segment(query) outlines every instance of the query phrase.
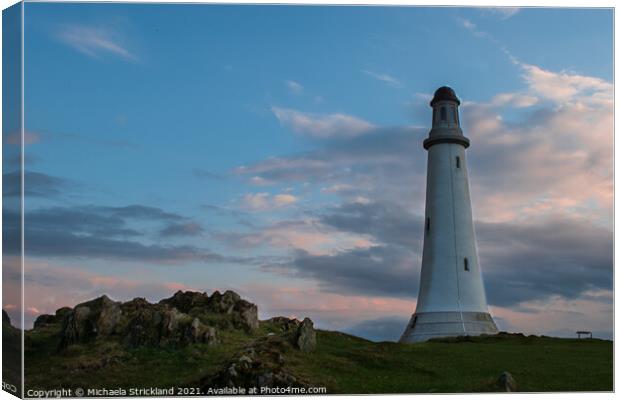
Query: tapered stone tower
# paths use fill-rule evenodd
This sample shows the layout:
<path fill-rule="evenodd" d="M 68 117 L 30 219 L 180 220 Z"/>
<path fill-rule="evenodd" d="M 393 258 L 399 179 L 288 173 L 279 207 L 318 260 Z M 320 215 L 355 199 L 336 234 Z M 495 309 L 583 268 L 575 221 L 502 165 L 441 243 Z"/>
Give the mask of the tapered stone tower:
<path fill-rule="evenodd" d="M 437 90 L 430 104 L 433 109 L 432 129 L 423 144 L 428 153 L 424 241 L 420 285 L 416 310 L 399 341 L 404 342 L 417 342 L 436 337 L 489 334 L 497 333 L 497 328 L 488 310 L 478 258 L 473 222 L 465 151 L 471 143 L 464 135 L 460 127 L 458 107 L 460 102 L 451 88 L 443 86 Z"/>

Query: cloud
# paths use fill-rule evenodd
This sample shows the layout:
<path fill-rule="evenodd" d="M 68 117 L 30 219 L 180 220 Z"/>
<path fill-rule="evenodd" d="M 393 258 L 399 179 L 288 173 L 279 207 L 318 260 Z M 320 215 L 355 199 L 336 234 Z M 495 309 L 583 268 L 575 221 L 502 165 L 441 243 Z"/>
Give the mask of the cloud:
<path fill-rule="evenodd" d="M 462 107 L 462 120 L 465 132 L 473 142 L 469 152 L 472 191 L 476 209 L 487 221 L 505 221 L 542 215 L 557 211 L 587 216 L 602 224 L 610 220 L 613 196 L 612 173 L 613 153 L 611 149 L 613 134 L 613 85 L 599 79 L 543 70 L 538 67 L 526 66 L 523 70 L 528 89 L 523 93 L 498 95 L 489 103 L 464 103 Z M 506 122 L 496 106 L 512 95 L 543 99 L 518 119 Z"/>
<path fill-rule="evenodd" d="M 406 300 L 397 298 L 347 295 L 323 292 L 305 281 L 304 286 L 254 283 L 236 289 L 245 298 L 249 299 L 259 305 L 259 318 L 267 318 L 279 315 L 301 319 L 307 316 L 313 319 L 316 328 L 346 331 L 360 321 L 383 318 L 400 318 L 404 315 L 410 316 L 415 306 L 415 301 Z M 401 327 L 404 331 L 405 324 Z"/>
<path fill-rule="evenodd" d="M 516 7 L 484 7 L 480 9 L 483 14 L 487 14 L 496 16 L 503 20 L 509 19 L 520 12 L 520 8 Z"/>
<path fill-rule="evenodd" d="M 281 248 L 293 251 L 302 250 L 312 255 L 323 255 L 334 254 L 340 251 L 357 248 L 368 248 L 375 245 L 368 235 L 362 234 L 353 234 L 335 229 L 323 224 L 319 220 L 307 218 L 303 220 L 281 221 L 265 227 L 256 227 L 252 232 L 219 232 L 216 237 L 233 248 L 267 246 Z M 267 268 L 279 268 L 275 264 Z"/>
<path fill-rule="evenodd" d="M 490 35 L 486 32 L 478 29 L 477 25 L 470 20 L 466 18 L 460 17 L 456 17 L 456 19 L 460 26 L 461 26 L 469 31 L 475 36 L 481 38 L 485 38 L 490 39 L 495 42 L 495 39 Z"/>
<path fill-rule="evenodd" d="M 137 57 L 124 46 L 124 41 L 120 34 L 112 29 L 75 24 L 67 24 L 60 27 L 56 34 L 58 39 L 76 50 L 90 57 L 98 59 L 106 55 L 112 55 L 130 61 L 136 61 Z"/>
<path fill-rule="evenodd" d="M 366 121 L 356 117 L 341 113 L 331 114 L 317 114 L 307 113 L 286 108 L 272 107 L 272 111 L 283 126 L 290 128 L 295 132 L 300 134 L 318 138 L 341 137 L 349 137 L 361 135 L 368 132 L 374 128 L 374 125 Z"/>
<path fill-rule="evenodd" d="M 171 224 L 162 229 L 159 233 L 160 236 L 165 237 L 171 237 L 194 236 L 200 236 L 205 232 L 201 225 L 195 222 L 187 222 L 185 223 L 179 223 Z"/>
<path fill-rule="evenodd" d="M 499 107 L 502 106 L 511 106 L 517 108 L 525 108 L 533 106 L 537 104 L 539 100 L 536 96 L 527 94 L 513 93 L 501 93 L 494 96 L 491 101 L 491 105 Z"/>
<path fill-rule="evenodd" d="M 300 250 L 295 253 L 294 258 L 290 262 L 267 264 L 262 266 L 263 270 L 286 276 L 290 278 L 304 278 L 316 282 L 323 292 L 351 295 L 386 296 L 391 297 L 412 298 L 417 294 L 418 286 L 417 271 L 419 271 L 419 260 L 412 251 L 404 249 L 385 246 L 375 246 L 368 248 L 358 248 L 333 254 L 323 255 L 312 255 Z"/>
<path fill-rule="evenodd" d="M 330 209 L 321 215 L 320 219 L 321 223 L 339 230 L 354 233 L 368 235 L 380 243 L 393 246 L 398 245 L 408 249 L 422 249 L 422 229 L 423 219 L 420 215 L 414 214 L 408 209 L 394 203 L 360 202 L 358 201 L 344 204 Z"/>
<path fill-rule="evenodd" d="M 344 182 L 362 191 L 380 180 L 391 190 L 408 190 L 417 188 L 409 186 L 405 187 L 400 183 L 410 181 L 413 176 L 424 178 L 425 155 L 421 146 L 426 129 L 406 126 L 379 128 L 359 136 L 343 138 L 333 138 L 320 142 L 318 148 L 312 151 L 286 157 L 271 157 L 251 165 L 241 166 L 232 171 L 234 175 L 252 177 L 257 176 L 275 184 L 292 183 L 296 182 L 318 184 L 323 187 Z M 400 174 L 393 174 L 396 169 Z"/>
<path fill-rule="evenodd" d="M 17 133 L 8 134 L 4 136 L 4 144 L 15 145 L 22 145 L 22 136 L 20 132 L 15 132 Z M 39 142 L 41 138 L 39 134 L 25 131 L 23 137 L 23 144 L 28 145 L 34 144 Z"/>
<path fill-rule="evenodd" d="M 30 329 L 37 316 L 44 313 L 52 314 L 59 308 L 68 306 L 72 307 L 84 301 L 93 299 L 104 294 L 115 300 L 127 301 L 136 297 L 143 297 L 151 301 L 157 301 L 172 294 L 178 290 L 206 290 L 207 288 L 193 288 L 181 283 L 172 281 L 162 281 L 153 276 L 143 276 L 138 279 L 109 275 L 89 270 L 88 265 L 69 266 L 51 261 L 41 261 L 28 257 L 25 263 L 25 329 Z M 3 308 L 9 308 L 14 326 L 20 321 L 19 309 L 16 305 L 20 303 L 19 283 L 9 286 L 9 291 L 4 291 Z M 7 257 L 3 263 L 3 272 L 9 277 L 18 277 L 22 274 L 19 257 Z"/>
<path fill-rule="evenodd" d="M 285 83 L 290 92 L 295 95 L 299 95 L 303 93 L 304 89 L 304 87 L 299 83 L 295 81 L 291 80 L 286 80 Z"/>
<path fill-rule="evenodd" d="M 518 64 L 524 71 L 523 76 L 530 89 L 541 97 L 546 98 L 558 103 L 570 102 L 585 98 L 598 102 L 611 102 L 613 94 L 613 84 L 602 79 L 565 72 L 553 72 L 534 65 L 518 62 Z"/>
<path fill-rule="evenodd" d="M 245 209 L 253 211 L 269 211 L 290 206 L 298 202 L 299 198 L 293 195 L 286 193 L 271 195 L 265 192 L 261 192 L 259 193 L 250 193 L 243 196 L 242 201 L 242 205 Z"/>
<path fill-rule="evenodd" d="M 529 301 L 549 299 L 554 296 L 571 299 L 595 290 L 612 290 L 612 234 L 610 230 L 594 225 L 590 221 L 568 215 L 558 215 L 525 223 L 486 223 L 476 220 L 476 227 L 480 259 L 490 305 L 506 307 L 513 306 Z M 335 230 L 365 237 L 373 245 L 363 248 L 354 248 L 323 254 L 311 254 L 304 250 L 297 250 L 290 261 L 262 266 L 264 270 L 292 277 L 310 279 L 318 284 L 323 291 L 334 293 L 411 298 L 416 297 L 421 258 L 423 221 L 421 217 L 393 204 L 368 204 L 352 203 L 333 208 L 321 216 L 318 222 Z"/>
<path fill-rule="evenodd" d="M 327 187 L 325 187 L 321 189 L 322 194 L 323 193 L 341 193 L 346 191 L 350 191 L 355 189 L 356 188 L 352 185 L 344 183 L 337 183 Z"/>
<path fill-rule="evenodd" d="M 274 183 L 270 181 L 259 176 L 253 176 L 249 181 L 252 185 L 259 186 L 268 186 L 273 184 Z"/>
<path fill-rule="evenodd" d="M 57 207 L 27 210 L 24 217 L 26 222 L 24 232 L 28 255 L 36 257 L 64 257 L 79 258 L 86 257 L 94 259 L 115 260 L 169 264 L 192 261 L 230 263 L 243 263 L 251 261 L 245 258 L 224 256 L 199 247 L 185 244 L 177 245 L 169 245 L 158 240 L 152 244 L 152 238 L 179 236 L 191 236 L 199 234 L 200 226 L 185 217 L 156 208 L 139 205 L 120 207 L 92 206 Z M 19 240 L 19 216 L 17 212 L 8 211 L 3 214 L 4 247 L 13 251 L 20 249 L 14 241 Z"/>
<path fill-rule="evenodd" d="M 375 79 L 383 82 L 395 88 L 401 88 L 405 86 L 399 80 L 392 76 L 388 74 L 377 73 L 369 70 L 362 70 L 363 73 Z"/>
<path fill-rule="evenodd" d="M 461 109 L 461 119 L 465 134 L 472 140 L 467 156 L 474 211 L 484 222 L 503 222 L 541 217 L 552 211 L 589 217 L 594 223 L 609 226 L 613 201 L 612 166 L 613 110 L 612 85 L 604 80 L 563 72 L 553 72 L 529 66 L 522 68 L 524 89 L 510 93 L 501 93 L 484 102 L 478 103 L 464 100 Z M 285 157 L 273 157 L 233 170 L 234 175 L 263 179 L 274 185 L 296 183 L 319 186 L 326 195 L 331 187 L 345 182 L 351 189 L 331 193 L 350 201 L 356 197 L 389 201 L 402 205 L 408 203 L 415 213 L 423 213 L 426 167 L 426 154 L 420 144 L 428 132 L 428 128 L 404 127 L 376 127 L 363 135 L 347 137 L 331 137 L 320 142 L 314 150 Z M 424 103 L 415 106 L 429 114 L 428 104 Z M 552 92 L 553 85 L 561 86 L 562 90 Z M 503 112 L 513 112 L 507 119 Z"/>
<path fill-rule="evenodd" d="M 284 193 L 286 194 L 278 194 L 274 196 L 273 195 L 273 200 L 276 206 L 277 207 L 281 207 L 290 205 L 296 203 L 299 199 L 295 196 L 290 194 Z"/>
<path fill-rule="evenodd" d="M 75 186 L 75 184 L 65 179 L 39 172 L 26 170 L 24 173 L 24 195 L 27 197 L 54 197 L 59 195 L 69 188 Z M 16 197 L 21 196 L 21 175 L 19 171 L 14 171 L 3 174 L 3 196 Z"/>
<path fill-rule="evenodd" d="M 576 330 L 584 330 L 593 331 L 593 337 L 613 340 L 613 291 L 609 290 L 587 291 L 576 298 L 568 299 L 561 296 L 552 296 L 545 300 L 536 300 L 524 302 L 517 307 L 491 307 L 491 311 L 499 325 L 499 329 L 534 334 L 574 338 Z"/>
<path fill-rule="evenodd" d="M 611 231 L 594 225 L 589 220 L 563 215 L 556 215 L 528 223 L 483 223 L 478 221 L 476 225 L 480 258 L 490 304 L 501 306 L 510 306 L 531 300 L 549 299 L 552 295 L 570 299 L 575 298 L 591 290 L 612 290 L 613 244 Z"/>

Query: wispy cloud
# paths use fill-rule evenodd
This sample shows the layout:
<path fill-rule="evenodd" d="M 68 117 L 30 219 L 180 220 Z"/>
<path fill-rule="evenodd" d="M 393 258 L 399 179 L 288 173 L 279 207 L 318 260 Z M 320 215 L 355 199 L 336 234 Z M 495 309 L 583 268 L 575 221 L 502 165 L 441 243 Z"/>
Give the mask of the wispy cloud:
<path fill-rule="evenodd" d="M 394 77 L 388 74 L 383 73 L 379 73 L 369 70 L 362 70 L 363 73 L 375 79 L 383 82 L 395 88 L 400 88 L 404 87 L 404 86 L 401 81 Z"/>
<path fill-rule="evenodd" d="M 368 235 L 342 231 L 334 229 L 315 218 L 305 218 L 301 220 L 281 221 L 250 232 L 223 232 L 217 234 L 217 238 L 226 244 L 238 250 L 240 246 L 245 247 L 271 246 L 277 248 L 283 248 L 291 250 L 301 250 L 312 255 L 332 255 L 339 252 L 359 248 L 369 248 L 375 244 Z M 272 262 L 262 268 L 271 272 L 284 273 L 290 272 L 285 266 Z"/>
<path fill-rule="evenodd" d="M 303 93 L 304 89 L 303 85 L 295 81 L 291 80 L 286 80 L 285 83 L 287 87 L 292 94 L 299 95 Z"/>
<path fill-rule="evenodd" d="M 531 94 L 519 93 L 501 93 L 494 96 L 490 103 L 494 106 L 511 106 L 517 108 L 525 108 L 530 107 L 538 103 L 539 98 Z"/>
<path fill-rule="evenodd" d="M 508 19 L 520 12 L 520 8 L 516 7 L 486 7 L 481 9 L 484 14 L 488 14 L 496 16 L 503 20 Z"/>
<path fill-rule="evenodd" d="M 250 193 L 243 196 L 242 203 L 243 208 L 252 211 L 267 211 L 294 205 L 299 199 L 299 198 L 288 193 L 284 193 L 273 195 L 273 196 L 265 192 L 259 193 Z"/>
<path fill-rule="evenodd" d="M 351 137 L 360 135 L 366 133 L 376 127 L 372 124 L 362 119 L 349 115 L 340 113 L 330 114 L 318 114 L 308 113 L 286 108 L 272 107 L 272 111 L 281 124 L 291 128 L 294 132 L 318 138 L 337 137 Z"/>
<path fill-rule="evenodd" d="M 460 17 L 455 17 L 459 25 L 471 32 L 474 36 L 482 38 L 486 38 L 491 40 L 495 42 L 494 38 L 486 32 L 479 29 L 475 23 L 470 20 L 466 18 Z"/>
<path fill-rule="evenodd" d="M 106 55 L 110 55 L 122 58 L 129 61 L 136 61 L 137 57 L 128 49 L 124 46 L 122 36 L 113 29 L 74 24 L 68 24 L 63 26 L 55 33 L 58 39 L 76 50 L 92 58 L 100 58 Z"/>

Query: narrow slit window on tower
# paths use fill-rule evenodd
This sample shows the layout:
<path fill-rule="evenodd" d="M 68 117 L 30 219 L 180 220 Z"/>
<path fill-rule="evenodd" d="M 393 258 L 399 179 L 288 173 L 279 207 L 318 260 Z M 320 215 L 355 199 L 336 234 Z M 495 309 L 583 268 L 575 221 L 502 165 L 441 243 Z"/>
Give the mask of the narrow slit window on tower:
<path fill-rule="evenodd" d="M 428 232 L 429 232 L 430 228 L 430 217 L 427 217 L 426 220 L 425 227 L 425 231 Z"/>
<path fill-rule="evenodd" d="M 458 123 L 458 121 L 456 107 L 452 107 L 453 115 L 453 121 L 456 123 Z"/>
<path fill-rule="evenodd" d="M 460 157 L 458 156 L 456 156 L 456 168 L 460 168 Z"/>
<path fill-rule="evenodd" d="M 445 107 L 441 107 L 440 112 L 440 117 L 441 121 L 446 121 L 447 119 L 447 114 L 446 109 Z"/>
<path fill-rule="evenodd" d="M 465 271 L 469 271 L 469 269 L 468 258 L 464 258 L 464 269 Z"/>

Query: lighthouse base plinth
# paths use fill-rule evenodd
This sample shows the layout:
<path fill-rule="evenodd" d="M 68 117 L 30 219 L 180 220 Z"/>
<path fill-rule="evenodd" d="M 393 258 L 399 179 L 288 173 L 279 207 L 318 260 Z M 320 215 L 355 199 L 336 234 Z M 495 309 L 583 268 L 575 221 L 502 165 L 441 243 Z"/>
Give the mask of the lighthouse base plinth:
<path fill-rule="evenodd" d="M 411 319 L 405 331 L 400 339 L 400 343 L 408 343 L 421 342 L 433 338 L 457 336 L 476 336 L 484 334 L 494 334 L 498 333 L 498 329 L 491 316 L 488 312 L 460 312 L 426 312 L 413 314 Z"/>

